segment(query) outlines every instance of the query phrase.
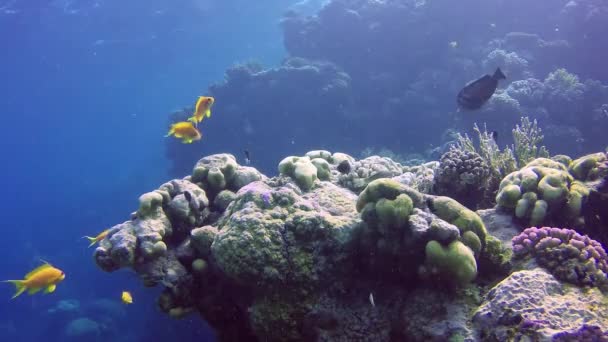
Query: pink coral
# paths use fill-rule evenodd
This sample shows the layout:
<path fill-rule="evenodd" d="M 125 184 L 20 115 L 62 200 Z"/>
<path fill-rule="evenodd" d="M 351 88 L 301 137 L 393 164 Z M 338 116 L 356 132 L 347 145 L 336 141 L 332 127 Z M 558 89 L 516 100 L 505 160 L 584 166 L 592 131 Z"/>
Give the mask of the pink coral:
<path fill-rule="evenodd" d="M 581 285 L 608 286 L 608 255 L 600 243 L 571 229 L 544 227 L 530 227 L 512 239 L 514 257 L 522 259 L 528 257 L 534 257 L 539 264 L 549 269 L 557 278 Z"/>

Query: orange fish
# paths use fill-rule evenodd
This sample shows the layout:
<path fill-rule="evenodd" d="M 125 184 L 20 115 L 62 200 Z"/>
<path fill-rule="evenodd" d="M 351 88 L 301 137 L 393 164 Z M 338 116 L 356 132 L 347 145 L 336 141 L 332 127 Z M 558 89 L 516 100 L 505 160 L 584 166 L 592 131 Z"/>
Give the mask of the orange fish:
<path fill-rule="evenodd" d="M 131 304 L 133 303 L 133 299 L 131 293 L 127 291 L 123 291 L 121 295 L 121 301 L 125 304 Z"/>
<path fill-rule="evenodd" d="M 214 102 L 214 97 L 200 96 L 197 101 L 195 105 L 195 109 L 193 115 L 187 120 L 192 122 L 196 125 L 202 121 L 206 117 L 210 117 L 211 113 L 210 109 Z"/>
<path fill-rule="evenodd" d="M 90 245 L 87 247 L 90 247 L 102 240 L 109 234 L 110 230 L 111 229 L 106 229 L 94 237 L 86 236 L 82 237 L 87 239 L 90 241 Z"/>
<path fill-rule="evenodd" d="M 26 290 L 28 290 L 28 294 L 32 295 L 38 292 L 42 289 L 44 289 L 44 293 L 51 293 L 55 291 L 57 284 L 65 279 L 65 273 L 46 262 L 44 264 L 36 268 L 24 276 L 26 278 L 22 280 L 7 280 L 2 282 L 8 282 L 14 284 L 16 288 L 16 292 L 12 299 L 16 298 Z"/>
<path fill-rule="evenodd" d="M 168 137 L 172 135 L 177 138 L 182 140 L 182 143 L 189 144 L 202 138 L 202 136 L 198 129 L 190 122 L 179 122 L 172 124 L 168 134 L 164 137 Z"/>

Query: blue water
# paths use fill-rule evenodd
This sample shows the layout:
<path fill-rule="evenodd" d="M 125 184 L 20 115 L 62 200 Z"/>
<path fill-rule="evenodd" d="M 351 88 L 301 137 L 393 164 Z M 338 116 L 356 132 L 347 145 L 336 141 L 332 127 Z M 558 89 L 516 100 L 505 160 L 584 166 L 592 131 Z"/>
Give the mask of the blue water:
<path fill-rule="evenodd" d="M 299 13 L 314 14 L 325 1 L 251 0 L 96 0 L 0 0 L 0 116 L 2 124 L 0 161 L 1 197 L 0 279 L 18 279 L 45 260 L 62 269 L 68 275 L 52 295 L 23 295 L 12 301 L 13 286 L 0 283 L 0 341 L 65 341 L 67 325 L 75 319 L 87 318 L 99 324 L 92 336 L 101 340 L 124 341 L 180 340 L 213 341 L 212 332 L 197 315 L 174 321 L 157 309 L 155 301 L 162 288 L 145 289 L 134 272 L 122 270 L 109 275 L 97 268 L 83 235 L 93 235 L 126 219 L 137 207 L 139 194 L 155 189 L 172 177 L 185 177 L 200 156 L 224 152 L 234 153 L 242 164 L 244 149 L 250 150 L 254 167 L 273 176 L 280 158 L 318 148 L 360 156 L 365 147 L 388 148 L 404 158 L 432 158 L 431 149 L 445 143 L 446 129 L 470 130 L 474 122 L 488 122 L 488 129 L 500 132 L 501 146 L 511 142 L 509 132 L 522 114 L 538 118 L 546 133 L 546 144 L 552 154 L 565 153 L 575 156 L 605 149 L 608 124 L 608 100 L 590 91 L 583 98 L 569 101 L 577 106 L 589 99 L 588 112 L 559 112 L 561 102 L 544 102 L 541 106 L 558 111 L 547 113 L 540 107 L 523 114 L 489 110 L 477 115 L 455 114 L 455 94 L 462 85 L 497 66 L 493 61 L 484 63 L 492 39 L 502 39 L 508 32 L 533 32 L 547 41 L 567 40 L 571 48 L 528 57 L 533 76 L 541 80 L 561 66 L 578 75 L 582 83 L 589 78 L 608 85 L 605 37 L 607 20 L 592 19 L 580 28 L 558 16 L 544 18 L 544 12 L 557 13 L 567 1 L 541 1 L 533 6 L 527 1 L 496 1 L 468 0 L 460 2 L 432 1 L 431 17 L 405 20 L 402 11 L 353 21 L 354 13 L 336 14 L 328 10 L 319 35 L 280 24 L 283 14 L 296 3 Z M 228 96 L 216 98 L 212 117 L 205 123 L 202 141 L 189 147 L 164 138 L 172 112 L 190 106 L 214 84 L 221 84 L 226 70 L 235 64 L 256 61 L 266 68 L 278 67 L 289 54 L 301 57 L 330 60 L 353 77 L 345 103 L 319 102 L 308 86 L 288 80 L 271 92 L 251 85 L 241 93 L 233 83 L 223 90 Z M 134 305 L 120 305 L 120 293 L 126 289 L 133 293 Z M 528 78 L 512 64 L 508 81 Z M 69 300 L 79 308 L 59 310 L 57 306 Z M 282 28 L 310 44 L 285 37 Z M 450 48 L 450 41 L 458 42 L 458 48 Z M 90 334 L 79 339 L 91 341 Z"/>
<path fill-rule="evenodd" d="M 0 241 L 0 256 L 4 260 L 0 278 L 18 279 L 45 259 L 65 271 L 68 276 L 53 295 L 22 296 L 9 302 L 13 289 L 10 284 L 0 284 L 5 302 L 0 307 L 0 339 L 19 337 L 20 341 L 46 340 L 57 341 L 64 339 L 64 327 L 72 318 L 110 319 L 105 331 L 112 336 L 121 333 L 130 341 L 149 341 L 152 334 L 159 338 L 176 336 L 204 341 L 213 338 L 196 317 L 181 321 L 171 320 L 154 307 L 159 289 L 143 289 L 135 274 L 126 271 L 108 275 L 95 266 L 83 235 L 92 235 L 127 218 L 130 211 L 136 209 L 138 195 L 167 181 L 168 164 L 163 152 L 167 113 L 189 104 L 212 83 L 222 80 L 225 69 L 235 63 L 254 59 L 270 65 L 278 63 L 284 54 L 278 19 L 290 3 L 282 0 L 265 1 L 258 6 L 245 8 L 246 1 L 79 1 L 2 1 L 0 13 L 0 103 L 3 133 L 0 137 L 3 196 L 1 210 L 3 237 Z M 132 291 L 136 304 L 123 308 L 129 320 L 96 313 L 85 307 L 103 299 L 118 302 L 122 290 Z M 81 311 L 63 316 L 46 312 L 64 298 L 80 301 Z"/>

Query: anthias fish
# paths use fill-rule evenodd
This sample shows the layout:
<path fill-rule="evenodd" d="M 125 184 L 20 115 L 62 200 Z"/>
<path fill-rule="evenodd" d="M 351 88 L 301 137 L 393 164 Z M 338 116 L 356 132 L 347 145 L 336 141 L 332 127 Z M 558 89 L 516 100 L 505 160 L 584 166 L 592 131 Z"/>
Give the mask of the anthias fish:
<path fill-rule="evenodd" d="M 192 116 L 187 120 L 192 122 L 196 125 L 202 121 L 206 117 L 210 117 L 211 113 L 210 109 L 214 102 L 214 98 L 206 96 L 200 96 L 196 102 L 194 112 Z"/>
<path fill-rule="evenodd" d="M 82 237 L 88 239 L 90 243 L 88 247 L 90 247 L 94 245 L 105 238 L 109 234 L 110 230 L 111 229 L 106 229 L 94 237 L 86 236 Z"/>
<path fill-rule="evenodd" d="M 457 100 L 459 108 L 467 110 L 475 110 L 481 108 L 483 104 L 489 100 L 496 90 L 499 80 L 507 78 L 498 67 L 493 75 L 485 75 L 478 79 L 469 83 L 458 93 Z"/>
<path fill-rule="evenodd" d="M 121 299 L 122 303 L 127 304 L 131 304 L 133 303 L 133 299 L 131 293 L 127 291 L 123 291 L 121 295 Z"/>
<path fill-rule="evenodd" d="M 202 138 L 200 131 L 190 122 L 179 122 L 172 124 L 169 131 L 165 137 L 173 136 L 179 139 L 181 139 L 182 143 L 189 144 Z"/>
<path fill-rule="evenodd" d="M 20 295 L 27 290 L 30 295 L 35 294 L 44 288 L 44 293 L 51 293 L 55 291 L 57 284 L 65 279 L 65 273 L 45 261 L 44 264 L 36 268 L 27 274 L 25 276 L 23 280 L 9 280 L 3 281 L 14 284 L 16 288 L 16 292 L 12 298 L 13 299 Z"/>

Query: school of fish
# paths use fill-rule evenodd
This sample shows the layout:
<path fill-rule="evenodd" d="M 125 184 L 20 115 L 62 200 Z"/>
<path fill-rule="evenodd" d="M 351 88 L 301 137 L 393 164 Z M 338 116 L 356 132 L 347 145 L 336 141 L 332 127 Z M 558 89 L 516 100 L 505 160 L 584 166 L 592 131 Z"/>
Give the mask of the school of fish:
<path fill-rule="evenodd" d="M 169 131 L 165 137 L 173 136 L 178 139 L 180 139 L 182 143 L 189 144 L 202 139 L 202 135 L 197 125 L 202 122 L 205 117 L 211 117 L 211 108 L 215 101 L 214 97 L 204 96 L 199 96 L 195 104 L 192 116 L 185 121 L 178 122 L 171 125 Z"/>

